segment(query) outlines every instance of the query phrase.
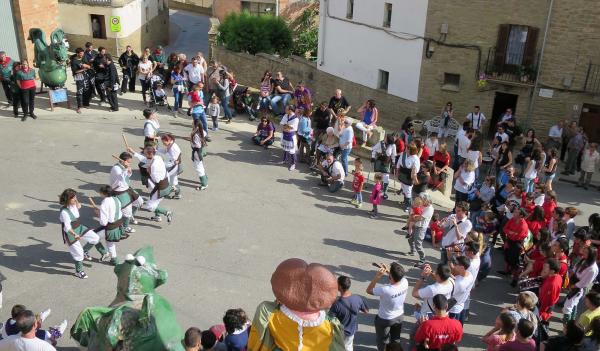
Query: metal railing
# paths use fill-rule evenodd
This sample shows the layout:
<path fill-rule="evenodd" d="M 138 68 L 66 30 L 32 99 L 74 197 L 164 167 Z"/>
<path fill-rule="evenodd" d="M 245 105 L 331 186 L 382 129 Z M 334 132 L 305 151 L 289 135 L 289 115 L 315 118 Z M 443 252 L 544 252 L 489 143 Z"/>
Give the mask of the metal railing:
<path fill-rule="evenodd" d="M 485 72 L 487 79 L 508 82 L 523 84 L 533 85 L 536 78 L 536 70 L 534 66 L 523 66 L 524 59 L 523 52 L 514 54 L 507 52 L 504 55 L 498 56 L 495 47 L 490 47 L 485 65 Z"/>
<path fill-rule="evenodd" d="M 588 68 L 584 86 L 584 91 L 596 94 L 600 94 L 600 64 L 594 64 L 590 62 Z"/>

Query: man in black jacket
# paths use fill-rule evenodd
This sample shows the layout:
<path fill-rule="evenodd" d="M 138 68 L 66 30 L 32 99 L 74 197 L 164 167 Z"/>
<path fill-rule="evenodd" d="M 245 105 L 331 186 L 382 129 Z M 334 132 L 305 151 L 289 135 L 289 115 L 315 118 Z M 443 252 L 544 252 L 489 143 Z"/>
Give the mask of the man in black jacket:
<path fill-rule="evenodd" d="M 313 141 L 311 147 L 311 156 L 314 155 L 318 140 L 320 140 L 320 136 L 325 133 L 327 128 L 331 126 L 332 118 L 331 108 L 330 110 L 326 101 L 322 101 L 319 106 L 313 113 L 313 123 L 314 133 Z"/>
<path fill-rule="evenodd" d="M 101 102 L 107 102 L 106 97 L 106 88 L 105 84 L 104 84 L 108 77 L 108 72 L 105 61 L 106 49 L 103 47 L 99 47 L 99 51 L 93 62 L 93 68 L 95 72 L 95 78 L 94 83 L 96 91 L 100 98 Z"/>
<path fill-rule="evenodd" d="M 118 99 L 117 92 L 119 89 L 119 83 L 117 69 L 114 63 L 110 54 L 106 54 L 104 57 L 104 63 L 107 73 L 106 80 L 104 81 L 104 85 L 106 92 L 108 101 L 110 105 L 110 112 L 118 111 Z"/>
<path fill-rule="evenodd" d="M 123 76 L 120 94 L 124 94 L 128 88 L 129 92 L 134 92 L 135 90 L 137 67 L 139 63 L 139 59 L 138 55 L 133 52 L 132 47 L 128 45 L 125 52 L 119 57 L 119 64 L 122 70 Z"/>

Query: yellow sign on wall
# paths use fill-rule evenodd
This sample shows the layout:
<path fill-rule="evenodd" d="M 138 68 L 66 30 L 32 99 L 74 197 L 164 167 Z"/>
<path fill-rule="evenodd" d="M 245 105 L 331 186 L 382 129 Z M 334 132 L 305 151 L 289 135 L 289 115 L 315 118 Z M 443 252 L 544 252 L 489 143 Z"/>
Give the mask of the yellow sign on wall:
<path fill-rule="evenodd" d="M 119 32 L 121 31 L 121 27 L 120 16 L 110 16 L 110 28 L 111 32 Z"/>

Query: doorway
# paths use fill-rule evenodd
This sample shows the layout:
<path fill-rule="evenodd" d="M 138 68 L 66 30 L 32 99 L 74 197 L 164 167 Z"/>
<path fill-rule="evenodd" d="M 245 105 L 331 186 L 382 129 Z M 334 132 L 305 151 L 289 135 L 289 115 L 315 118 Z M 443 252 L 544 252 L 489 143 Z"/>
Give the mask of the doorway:
<path fill-rule="evenodd" d="M 600 142 L 600 106 L 596 105 L 587 104 L 583 104 L 582 111 L 580 117 L 579 124 L 584 130 L 590 142 Z"/>
<path fill-rule="evenodd" d="M 105 19 L 104 15 L 91 14 L 90 17 L 91 22 L 92 38 L 102 39 L 106 39 L 106 32 Z"/>
<path fill-rule="evenodd" d="M 489 126 L 488 135 L 494 136 L 496 129 L 496 125 L 506 110 L 506 109 L 511 108 L 515 117 L 516 115 L 516 108 L 518 99 L 518 95 L 498 92 L 496 92 L 494 102 L 491 119 Z"/>

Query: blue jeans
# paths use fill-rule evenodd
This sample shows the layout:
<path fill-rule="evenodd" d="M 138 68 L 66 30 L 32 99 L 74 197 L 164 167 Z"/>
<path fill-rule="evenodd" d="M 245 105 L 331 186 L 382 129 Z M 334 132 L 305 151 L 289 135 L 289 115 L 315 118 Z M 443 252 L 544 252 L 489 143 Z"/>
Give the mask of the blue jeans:
<path fill-rule="evenodd" d="M 282 101 L 283 105 L 283 109 L 285 109 L 285 106 L 287 106 L 289 102 L 292 98 L 292 94 L 285 94 L 281 95 L 275 95 L 271 97 L 271 106 L 274 114 L 280 114 L 284 113 L 284 110 L 280 110 L 278 108 L 278 101 Z"/>
<path fill-rule="evenodd" d="M 182 107 L 183 95 L 182 91 L 181 93 L 174 85 L 173 91 L 174 99 L 175 99 L 174 106 L 174 111 L 178 111 L 177 110 Z"/>
<path fill-rule="evenodd" d="M 461 324 L 462 325 L 464 325 L 465 310 L 463 309 L 464 310 L 459 313 L 449 313 L 448 316 L 452 319 L 458 320 Z"/>
<path fill-rule="evenodd" d="M 362 203 L 363 202 L 362 193 L 363 192 L 355 192 L 354 195 L 354 200 L 358 202 L 358 203 Z"/>
<path fill-rule="evenodd" d="M 352 150 L 351 148 L 347 148 L 349 149 L 345 149 L 341 150 L 341 161 L 344 171 L 345 175 L 348 175 L 348 158 Z"/>
<path fill-rule="evenodd" d="M 532 179 L 524 178 L 524 189 L 526 193 L 530 193 L 534 191 L 534 185 L 535 187 L 534 179 Z"/>
<path fill-rule="evenodd" d="M 330 193 L 334 193 L 340 190 L 343 186 L 343 182 L 335 181 L 328 185 L 328 190 Z"/>
<path fill-rule="evenodd" d="M 192 117 L 195 123 L 196 123 L 199 121 L 202 125 L 202 127 L 208 137 L 208 125 L 207 118 L 205 113 L 192 113 Z"/>
<path fill-rule="evenodd" d="M 230 108 L 229 109 L 230 96 L 226 96 L 221 100 L 221 104 L 223 108 L 224 116 L 229 119 L 231 119 L 232 115 Z"/>

